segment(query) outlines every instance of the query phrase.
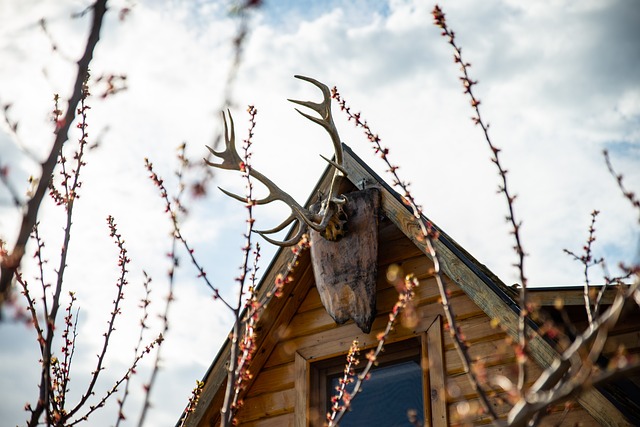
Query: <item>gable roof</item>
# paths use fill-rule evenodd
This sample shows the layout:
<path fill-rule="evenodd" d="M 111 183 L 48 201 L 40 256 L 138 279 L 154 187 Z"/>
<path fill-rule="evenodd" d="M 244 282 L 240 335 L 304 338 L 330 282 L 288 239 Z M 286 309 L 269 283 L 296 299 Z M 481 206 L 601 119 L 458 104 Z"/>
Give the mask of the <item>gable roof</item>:
<path fill-rule="evenodd" d="M 440 258 L 442 270 L 450 280 L 457 284 L 490 318 L 497 319 L 508 334 L 517 339 L 518 320 L 520 310 L 513 291 L 488 269 L 434 224 L 439 233 L 435 248 Z M 312 280 L 301 280 L 312 275 L 309 250 L 298 259 L 298 264 L 293 274 L 294 279 L 293 286 L 285 286 L 282 297 L 271 300 L 262 315 L 257 332 L 256 352 L 251 366 L 253 372 L 259 372 L 277 341 L 275 331 L 278 325 L 288 324 L 311 286 Z M 347 177 L 354 188 L 362 189 L 374 187 L 379 189 L 381 194 L 381 210 L 419 250 L 428 256 L 428 252 L 419 227 L 412 213 L 402 201 L 402 197 L 365 164 L 346 144 L 342 144 L 344 153 L 344 169 L 348 172 Z M 210 417 L 221 403 L 219 390 L 226 384 L 227 364 L 230 353 L 230 341 L 226 340 L 204 377 L 204 387 L 194 413 L 182 415 L 182 419 L 187 415 L 186 426 L 197 426 Z M 597 389 L 589 389 L 576 398 L 584 408 L 602 425 L 630 425 L 622 413 Z M 292 252 L 286 248 L 280 248 L 263 276 L 258 291 L 259 298 L 273 290 L 276 277 L 284 272 L 293 258 Z M 549 366 L 558 354 L 551 344 L 535 332 L 528 344 L 531 357 L 543 368 Z M 305 206 L 309 206 L 316 202 L 318 192 L 328 188 L 332 174 L 329 166 L 318 182 Z M 529 325 L 534 332 L 538 327 L 532 320 Z"/>

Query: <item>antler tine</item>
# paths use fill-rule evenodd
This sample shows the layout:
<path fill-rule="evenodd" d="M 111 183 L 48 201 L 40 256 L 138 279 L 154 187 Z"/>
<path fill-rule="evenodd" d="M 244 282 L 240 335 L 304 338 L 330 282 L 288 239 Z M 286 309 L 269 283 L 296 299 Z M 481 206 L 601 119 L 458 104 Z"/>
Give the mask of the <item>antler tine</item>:
<path fill-rule="evenodd" d="M 218 168 L 245 172 L 248 170 L 249 175 L 262 183 L 268 189 L 268 195 L 262 199 L 251 202 L 262 205 L 275 201 L 282 201 L 290 207 L 291 213 L 287 219 L 274 228 L 267 230 L 255 231 L 270 243 L 281 246 L 289 246 L 295 244 L 309 228 L 319 232 L 328 239 L 335 240 L 345 233 L 340 224 L 345 221 L 338 216 L 341 210 L 340 206 L 346 202 L 346 197 L 338 195 L 341 180 L 347 173 L 343 165 L 343 152 L 337 129 L 333 121 L 331 111 L 331 93 L 328 87 L 317 80 L 296 74 L 296 78 L 312 83 L 322 91 L 323 101 L 319 103 L 308 101 L 289 100 L 295 103 L 308 108 L 318 113 L 320 117 L 315 117 L 296 109 L 300 114 L 323 127 L 329 134 L 333 142 L 335 154 L 335 160 L 324 159 L 335 168 L 328 195 L 320 201 L 318 209 L 308 210 L 296 202 L 294 198 L 282 190 L 268 178 L 254 168 L 246 168 L 235 146 L 235 129 L 233 119 L 229 111 L 223 115 L 225 139 L 225 149 L 219 152 L 207 146 L 212 155 L 221 159 L 222 163 L 214 163 L 205 159 L 206 164 Z M 297 231 L 294 237 L 285 241 L 279 242 L 267 236 L 281 231 L 293 223 Z M 222 192 L 228 196 L 245 203 L 250 202 L 247 198 L 230 192 L 221 188 Z M 227 124 L 227 114 L 230 120 Z"/>
<path fill-rule="evenodd" d="M 303 112 L 297 108 L 294 108 L 297 112 L 306 118 L 320 125 L 328 130 L 329 125 L 324 118 L 318 118 L 311 115 Z M 288 101 L 301 105 L 303 105 L 313 109 L 314 111 L 318 111 L 315 106 L 321 105 L 310 101 L 303 101 L 288 99 Z"/>
<path fill-rule="evenodd" d="M 282 201 L 289 206 L 292 212 L 287 220 L 270 230 L 257 231 L 260 235 L 273 244 L 284 246 L 289 246 L 297 242 L 292 240 L 288 240 L 284 242 L 278 242 L 265 236 L 264 234 L 272 234 L 280 231 L 295 221 L 299 230 L 297 240 L 303 233 L 306 228 L 303 224 L 320 231 L 320 224 L 324 223 L 322 216 L 306 209 L 300 205 L 288 194 L 282 190 L 268 178 L 254 168 L 249 168 L 249 174 L 268 188 L 268 196 L 254 201 L 255 204 L 262 205 L 275 201 Z M 221 169 L 243 171 L 243 161 L 235 148 L 235 127 L 231 113 L 228 110 L 226 115 L 222 112 L 225 140 L 225 149 L 219 152 L 207 146 L 211 154 L 221 159 L 222 163 L 214 163 L 205 159 L 207 165 Z M 236 200 L 247 203 L 248 199 L 219 187 L 224 194 Z M 227 114 L 230 122 L 227 122 Z"/>
<path fill-rule="evenodd" d="M 339 170 L 345 177 L 348 173 L 344 167 L 340 165 L 333 161 L 334 160 L 329 159 L 321 154 L 320 153 L 320 157 L 328 163 L 338 170 Z"/>
<path fill-rule="evenodd" d="M 308 119 L 322 126 L 329 134 L 333 143 L 336 156 L 336 162 L 341 165 L 343 160 L 341 143 L 337 129 L 333 121 L 331 111 L 331 93 L 329 88 L 324 84 L 312 78 L 300 75 L 294 75 L 294 77 L 311 83 L 320 89 L 323 95 L 323 101 L 319 103 L 289 99 L 289 101 L 309 108 L 317 112 L 321 118 L 314 117 L 301 111 L 296 108 L 296 111 Z"/>
<path fill-rule="evenodd" d="M 241 202 L 246 203 L 248 202 L 247 198 L 228 191 L 218 186 L 218 189 L 221 191 L 226 195 L 232 198 Z"/>
<path fill-rule="evenodd" d="M 261 231 L 255 231 L 263 238 L 270 243 L 279 246 L 283 246 L 285 247 L 292 246 L 297 243 L 304 234 L 306 232 L 305 227 L 300 227 L 300 223 L 298 223 L 299 229 L 295 236 L 287 240 L 283 241 L 278 241 L 270 238 L 264 234 L 268 234 Z"/>
<path fill-rule="evenodd" d="M 229 116 L 230 126 L 230 130 L 223 110 L 222 115 L 224 127 L 225 147 L 224 151 L 217 151 L 208 146 L 206 148 L 215 156 L 223 160 L 223 163 L 213 163 L 206 159 L 205 158 L 205 163 L 210 166 L 222 169 L 231 170 L 239 170 L 242 160 L 235 147 L 235 129 L 232 115 L 228 109 L 226 114 Z"/>
<path fill-rule="evenodd" d="M 323 217 L 321 222 L 319 224 L 309 221 L 305 215 L 297 215 L 292 213 L 289 217 L 277 226 L 267 230 L 255 230 L 259 235 L 272 244 L 280 246 L 291 246 L 297 243 L 307 229 L 304 225 L 308 226 L 320 232 L 326 227 L 330 219 L 329 217 Z M 290 239 L 283 241 L 278 241 L 267 236 L 267 235 L 276 233 L 282 230 L 293 222 L 295 222 L 295 226 L 298 230 L 295 236 Z M 299 221 L 302 217 L 303 221 Z"/>
<path fill-rule="evenodd" d="M 290 216 L 285 220 L 277 226 L 270 229 L 264 230 L 255 230 L 257 233 L 262 234 L 273 234 L 278 232 L 282 230 L 292 223 L 293 221 L 297 219 L 297 218 L 294 214 L 290 214 Z"/>
<path fill-rule="evenodd" d="M 227 114 L 222 113 L 224 127 L 225 143 L 225 149 L 222 151 L 217 151 L 210 147 L 206 147 L 213 155 L 223 160 L 222 163 L 214 163 L 205 159 L 206 164 L 210 166 L 222 169 L 241 171 L 241 165 L 243 161 L 236 149 L 235 144 L 235 127 L 232 115 L 228 109 Z M 264 175 L 252 168 L 249 174 L 254 177 L 265 185 L 269 192 L 268 196 L 262 199 L 254 201 L 257 205 L 262 205 L 277 200 L 281 200 L 286 203 L 292 205 L 297 205 L 298 208 L 304 210 L 293 198 L 283 191 L 274 183 Z M 235 194 L 220 188 L 226 195 L 242 202 L 247 202 L 246 198 Z M 227 124 L 226 114 L 230 118 Z"/>
<path fill-rule="evenodd" d="M 285 201 L 283 202 L 288 203 L 288 200 L 285 200 L 272 192 L 269 185 L 265 184 L 269 190 L 269 194 L 265 198 L 254 200 L 255 205 L 264 205 L 273 201 L 280 200 Z M 222 188 L 218 187 L 224 194 L 234 199 L 244 203 L 248 202 L 247 198 L 236 194 Z M 250 172 L 250 175 L 255 177 L 262 182 L 262 180 L 254 175 L 256 174 Z M 238 170 L 237 168 L 232 170 Z M 215 163 L 211 166 L 216 165 Z M 286 195 L 286 193 L 283 194 Z"/>

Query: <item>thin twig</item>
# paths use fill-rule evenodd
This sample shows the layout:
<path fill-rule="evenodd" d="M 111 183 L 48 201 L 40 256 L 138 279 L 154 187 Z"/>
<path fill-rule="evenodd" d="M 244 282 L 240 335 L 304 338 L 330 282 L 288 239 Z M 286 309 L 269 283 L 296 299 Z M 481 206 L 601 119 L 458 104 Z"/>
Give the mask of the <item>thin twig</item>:
<path fill-rule="evenodd" d="M 178 423 L 178 427 L 184 427 L 186 423 L 189 414 L 193 413 L 197 406 L 202 392 L 204 388 L 205 382 L 198 380 L 196 380 L 196 386 L 193 390 L 183 414 Z"/>
<path fill-rule="evenodd" d="M 419 281 L 412 275 L 407 275 L 404 280 L 404 288 L 400 290 L 398 298 L 389 316 L 389 320 L 384 331 L 377 335 L 378 345 L 366 355 L 367 363 L 362 371 L 358 375 L 354 387 L 350 394 L 344 392 L 342 399 L 342 405 L 337 413 L 332 412 L 327 414 L 328 427 L 338 426 L 341 420 L 349 409 L 353 400 L 362 390 L 363 382 L 369 378 L 371 369 L 377 364 L 378 356 L 383 350 L 384 344 L 390 333 L 393 329 L 396 321 L 401 312 L 414 298 L 415 288 L 419 285 Z"/>
<path fill-rule="evenodd" d="M 2 108 L 5 122 L 10 131 L 13 136 L 15 142 L 19 149 L 32 161 L 37 162 L 38 156 L 25 144 L 18 131 L 19 127 L 19 121 L 15 120 L 16 121 L 12 120 L 9 113 L 13 103 L 6 103 L 2 105 Z"/>
<path fill-rule="evenodd" d="M 481 127 L 485 139 L 492 154 L 492 162 L 496 165 L 501 181 L 498 191 L 505 196 L 508 212 L 507 221 L 511 223 L 512 229 L 511 233 L 514 237 L 515 242 L 514 249 L 517 255 L 517 263 L 513 265 L 517 268 L 521 284 L 520 293 L 520 305 L 518 331 L 518 343 L 515 348 L 518 364 L 518 390 L 522 394 L 526 378 L 525 364 L 527 359 L 526 353 L 527 345 L 526 320 L 529 310 L 527 288 L 527 279 L 525 275 L 524 261 L 526 255 L 521 242 L 520 230 L 522 226 L 522 222 L 516 219 L 514 203 L 517 196 L 509 190 L 507 179 L 507 171 L 501 163 L 499 155 L 501 149 L 494 145 L 488 133 L 489 124 L 484 122 L 480 113 L 480 101 L 473 92 L 472 87 L 478 83 L 470 78 L 469 73 L 470 63 L 463 60 L 461 52 L 462 48 L 457 45 L 455 39 L 455 33 L 448 27 L 445 16 L 440 7 L 436 5 L 433 10 L 434 24 L 442 29 L 441 35 L 447 38 L 449 44 L 454 48 L 454 62 L 460 64 L 461 77 L 459 77 L 463 85 L 465 94 L 469 96 L 471 105 L 475 114 L 472 118 L 473 123 Z"/>
<path fill-rule="evenodd" d="M 169 282 L 169 291 L 165 301 L 164 311 L 160 316 L 162 323 L 162 331 L 160 334 L 161 339 L 158 342 L 158 347 L 155 354 L 155 358 L 152 367 L 151 374 L 148 381 L 144 386 L 144 400 L 138 422 L 138 427 L 142 427 L 145 423 L 148 412 L 152 405 L 151 402 L 151 391 L 154 386 L 158 376 L 160 368 L 162 342 L 164 341 L 164 337 L 169 330 L 169 310 L 174 300 L 173 290 L 175 282 L 174 279 L 173 268 L 172 266 Z"/>
<path fill-rule="evenodd" d="M 38 23 L 40 28 L 50 43 L 50 47 L 52 51 L 60 55 L 60 57 L 69 62 L 73 62 L 72 57 L 61 50 L 60 49 L 58 44 L 48 28 L 47 22 L 45 18 L 41 18 Z M 79 18 L 83 15 L 76 16 L 75 14 L 73 18 Z M 86 11 L 88 12 L 91 9 L 87 7 Z"/>
<path fill-rule="evenodd" d="M 220 299 L 224 305 L 231 310 L 234 308 L 221 296 L 218 288 L 214 287 L 201 264 L 195 257 L 194 251 L 188 243 L 186 239 L 182 234 L 178 218 L 163 181 L 153 169 L 153 164 L 145 157 L 145 168 L 150 172 L 150 178 L 159 189 L 161 198 L 165 201 L 165 210 L 170 216 L 173 228 L 173 236 L 181 242 L 190 258 L 191 262 L 198 271 L 198 275 L 212 291 L 215 299 Z M 172 258 L 175 255 L 171 254 Z"/>
<path fill-rule="evenodd" d="M 100 351 L 95 369 L 92 373 L 90 382 L 86 390 L 74 408 L 68 412 L 67 419 L 71 418 L 82 409 L 90 397 L 94 395 L 94 388 L 102 371 L 105 358 L 109 345 L 111 336 L 115 330 L 115 323 L 117 316 L 121 314 L 120 304 L 124 298 L 124 287 L 128 284 L 127 277 L 128 272 L 127 267 L 131 260 L 128 256 L 121 234 L 117 230 L 117 226 L 113 217 L 108 215 L 107 221 L 110 231 L 110 237 L 112 237 L 119 251 L 118 264 L 120 271 L 120 275 L 116 283 L 117 292 L 113 302 L 113 307 L 104 336 L 102 348 Z"/>
<path fill-rule="evenodd" d="M 583 248 L 584 252 L 584 255 L 579 256 L 570 250 L 564 249 L 564 252 L 571 256 L 575 260 L 580 261 L 583 265 L 584 282 L 583 293 L 585 308 L 589 324 L 593 322 L 594 313 L 596 313 L 596 304 L 592 307 L 590 295 L 590 287 L 589 268 L 604 261 L 602 258 L 598 259 L 593 257 L 592 252 L 592 243 L 596 240 L 595 233 L 595 220 L 600 211 L 594 210 L 591 214 L 591 222 L 588 230 L 589 234 L 586 243 Z M 601 288 L 597 304 L 599 303 L 601 296 L 606 288 L 606 285 Z"/>
<path fill-rule="evenodd" d="M 144 349 L 136 358 L 131 366 L 127 370 L 123 376 L 115 382 L 114 386 L 99 400 L 97 404 L 91 405 L 87 411 L 82 416 L 67 424 L 70 427 L 86 421 L 90 415 L 100 408 L 104 407 L 107 400 L 118 391 L 120 385 L 126 381 L 137 369 L 139 362 L 157 346 L 161 344 L 164 340 L 162 333 L 150 343 Z"/>
<path fill-rule="evenodd" d="M 246 389 L 246 384 L 251 378 L 249 367 L 256 349 L 255 344 L 256 334 L 255 330 L 260 316 L 262 312 L 257 305 L 256 293 L 258 264 L 260 256 L 260 246 L 257 242 L 254 252 L 253 263 L 250 276 L 249 296 L 244 304 L 245 310 L 245 315 L 240 320 L 244 327 L 244 329 L 239 347 L 239 353 L 236 369 L 236 382 L 234 386 L 234 393 L 231 404 L 231 407 L 238 409 L 243 403 L 239 400 L 240 394 Z"/>
<path fill-rule="evenodd" d="M 247 42 L 250 31 L 249 23 L 251 10 L 261 7 L 262 0 L 245 1 L 234 9 L 234 14 L 238 20 L 235 34 L 231 41 L 233 52 L 232 60 L 226 75 L 221 106 L 218 110 L 223 111 L 234 106 L 233 95 L 239 70 L 242 64 L 244 51 L 244 47 Z M 204 168 L 202 178 L 192 185 L 192 191 L 194 195 L 198 196 L 206 194 L 208 184 L 214 178 L 214 169 L 207 166 L 206 161 L 201 163 Z M 212 146 L 213 149 L 217 149 L 222 139 L 222 132 L 216 132 Z M 205 160 L 211 160 L 211 154 L 209 151 L 206 156 Z"/>
<path fill-rule="evenodd" d="M 613 277 L 610 275 L 604 259 L 602 259 L 601 266 L 604 272 L 605 272 L 604 276 L 605 282 L 599 291 L 594 306 L 594 313 L 598 314 L 605 292 L 609 287 L 614 286 L 625 286 L 625 280 L 629 279 L 633 274 L 633 270 L 629 269 L 626 273 L 620 276 Z"/>
<path fill-rule="evenodd" d="M 79 307 L 76 311 L 75 317 L 71 311 L 76 298 L 74 292 L 69 292 L 70 302 L 67 307 L 66 311 L 67 313 L 64 320 L 65 328 L 62 334 L 62 338 L 64 342 L 62 349 L 64 355 L 64 359 L 61 365 L 62 374 L 58 381 L 59 387 L 58 395 L 55 400 L 59 408 L 65 408 L 67 388 L 70 381 L 70 376 L 71 368 L 76 347 L 77 332 L 77 328 L 79 317 Z"/>
<path fill-rule="evenodd" d="M 255 202 L 253 195 L 253 185 L 251 175 L 251 150 L 253 133 L 256 123 L 255 119 L 257 111 L 253 106 L 249 106 L 247 110 L 250 116 L 248 136 L 243 142 L 243 162 L 240 167 L 245 183 L 245 194 L 246 202 L 245 207 L 247 211 L 246 230 L 244 235 L 245 243 L 242 249 L 243 255 L 240 270 L 240 274 L 236 279 L 238 286 L 238 299 L 233 311 L 235 320 L 231 337 L 231 350 L 227 378 L 227 386 L 221 412 L 221 427 L 232 425 L 238 406 L 238 396 L 243 379 L 242 373 L 247 369 L 243 360 L 243 354 L 250 349 L 242 348 L 241 329 L 242 325 L 241 310 L 243 306 L 244 290 L 246 279 L 250 266 L 249 262 L 252 249 L 252 237 L 255 220 L 253 216 L 253 209 Z M 253 332 L 252 328 L 245 332 L 245 339 L 251 339 Z"/>
<path fill-rule="evenodd" d="M 355 380 L 355 368 L 359 363 L 358 355 L 359 353 L 358 341 L 354 339 L 346 357 L 346 363 L 343 371 L 343 375 L 339 380 L 339 384 L 336 388 L 336 393 L 331 396 L 331 412 L 327 414 L 327 419 L 329 423 L 335 423 L 338 414 L 345 404 L 350 404 L 352 395 L 346 391 L 347 385 L 353 383 Z"/>
<path fill-rule="evenodd" d="M 163 183 L 152 170 L 152 165 L 145 159 L 151 177 L 158 186 L 165 201 L 167 211 L 170 215 L 174 229 L 172 234 L 171 251 L 169 255 L 171 259 L 171 266 L 168 273 L 169 281 L 169 291 L 166 300 L 163 314 L 161 315 L 162 325 L 162 331 L 161 336 L 167 335 L 169 328 L 169 313 L 174 297 L 175 277 L 176 269 L 179 265 L 177 252 L 178 242 L 182 242 L 191 256 L 192 262 L 201 272 L 201 277 L 207 278 L 204 271 L 195 260 L 193 252 L 189 247 L 186 241 L 182 236 L 179 225 L 178 214 L 186 212 L 182 204 L 181 199 L 184 193 L 185 187 L 183 180 L 184 172 L 188 165 L 185 154 L 186 150 L 186 145 L 184 142 L 179 148 L 178 158 L 180 162 L 176 174 L 178 181 L 178 191 L 175 197 L 173 198 L 175 209 L 173 208 Z M 151 392 L 154 386 L 159 373 L 161 356 L 161 342 L 156 352 L 149 381 L 145 386 L 145 397 L 142 410 L 138 422 L 138 427 L 144 425 L 148 411 L 151 407 Z"/>
<path fill-rule="evenodd" d="M 140 300 L 140 305 L 142 312 L 140 323 L 140 330 L 137 342 L 134 349 L 134 359 L 132 365 L 134 365 L 138 359 L 139 353 L 144 337 L 144 333 L 148 328 L 147 322 L 149 314 L 148 309 L 151 302 L 150 297 L 151 290 L 150 286 L 152 279 L 144 270 L 143 273 L 144 277 L 143 286 L 146 295 Z M 124 406 L 129 395 L 129 389 L 131 382 L 131 376 L 127 376 L 125 382 L 122 398 L 118 399 L 118 411 L 117 420 L 115 426 L 116 427 L 120 425 L 121 421 L 125 420 L 124 410 Z"/>

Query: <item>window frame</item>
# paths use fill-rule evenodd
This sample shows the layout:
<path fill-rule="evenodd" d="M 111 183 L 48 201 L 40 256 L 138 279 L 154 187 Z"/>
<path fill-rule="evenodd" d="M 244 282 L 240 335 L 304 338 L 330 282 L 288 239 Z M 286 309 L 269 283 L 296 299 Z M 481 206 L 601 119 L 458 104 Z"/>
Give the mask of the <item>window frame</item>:
<path fill-rule="evenodd" d="M 442 333 L 442 317 L 434 316 L 433 320 L 423 323 L 427 327 L 423 330 L 416 330 L 414 335 L 396 339 L 389 343 L 389 347 L 397 343 L 404 343 L 408 344 L 410 340 L 417 339 L 415 346 L 409 345 L 417 350 L 422 370 L 423 396 L 424 405 L 423 409 L 424 419 L 429 422 L 431 426 L 446 426 L 448 422 L 447 408 L 445 390 L 446 377 Z M 338 362 L 332 361 L 340 356 L 344 359 L 346 352 L 341 355 L 331 354 L 318 354 L 316 348 L 313 355 L 300 348 L 295 354 L 295 427 L 310 427 L 310 410 L 315 407 L 326 407 L 326 397 L 320 397 L 321 390 L 326 390 L 326 383 L 322 384 L 321 374 L 326 381 L 326 375 L 333 371 L 333 367 L 338 366 Z M 389 356 L 385 355 L 385 362 L 392 363 L 396 361 L 407 360 L 408 357 L 415 357 L 415 353 L 400 344 L 401 349 L 390 352 Z M 373 346 L 368 346 L 363 352 Z M 371 373 L 375 375 L 375 369 Z"/>

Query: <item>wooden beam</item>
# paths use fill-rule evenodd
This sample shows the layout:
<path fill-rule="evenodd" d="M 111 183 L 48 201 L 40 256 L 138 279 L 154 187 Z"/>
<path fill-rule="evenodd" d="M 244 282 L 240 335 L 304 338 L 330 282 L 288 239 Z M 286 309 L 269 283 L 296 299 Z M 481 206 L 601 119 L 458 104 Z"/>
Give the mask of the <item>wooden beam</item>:
<path fill-rule="evenodd" d="M 310 385 L 310 374 L 309 363 L 303 356 L 296 352 L 295 357 L 295 427 L 307 427 L 309 418 L 309 407 Z"/>
<path fill-rule="evenodd" d="M 423 386 L 422 385 L 423 393 L 423 420 L 432 420 L 432 400 L 430 396 L 431 385 L 430 376 L 430 366 L 428 354 L 428 340 L 426 332 L 421 334 L 421 362 Z M 429 425 L 425 421 L 424 425 Z"/>
<path fill-rule="evenodd" d="M 528 290 L 528 299 L 533 303 L 542 306 L 554 306 L 560 300 L 564 306 L 584 306 L 584 288 L 582 287 L 558 289 L 554 287 L 548 288 L 538 288 Z M 617 287 L 608 289 L 604 293 L 601 302 L 604 305 L 610 305 L 619 291 Z"/>
<path fill-rule="evenodd" d="M 435 242 L 435 247 L 442 264 L 442 270 L 450 280 L 454 282 L 492 319 L 497 319 L 504 330 L 514 339 L 518 339 L 518 315 L 508 296 L 498 294 L 495 288 L 506 287 L 497 278 L 467 254 L 451 239 L 443 233 L 440 239 Z M 384 183 L 380 178 L 361 162 L 349 148 L 343 144 L 344 152 L 344 167 L 348 173 L 347 177 L 354 185 L 379 188 L 382 196 L 382 209 L 386 216 L 424 253 L 429 256 L 425 242 L 418 224 L 406 205 L 401 202 L 399 195 Z M 612 426 L 630 425 L 617 408 L 596 389 L 591 388 L 582 393 L 577 399 L 580 403 L 601 425 Z M 559 354 L 555 349 L 534 331 L 531 331 L 533 335 L 528 345 L 531 356 L 542 367 L 547 368 Z M 489 283 L 487 277 L 494 282 Z"/>
<path fill-rule="evenodd" d="M 423 353 L 426 347 L 427 356 L 429 367 L 429 393 L 425 393 L 424 400 L 429 399 L 431 409 L 430 413 L 431 425 L 435 427 L 446 427 L 448 424 L 448 418 L 446 392 L 446 375 L 444 358 L 441 316 L 437 316 L 431 326 L 423 336 Z M 427 419 L 426 413 L 424 418 Z"/>

